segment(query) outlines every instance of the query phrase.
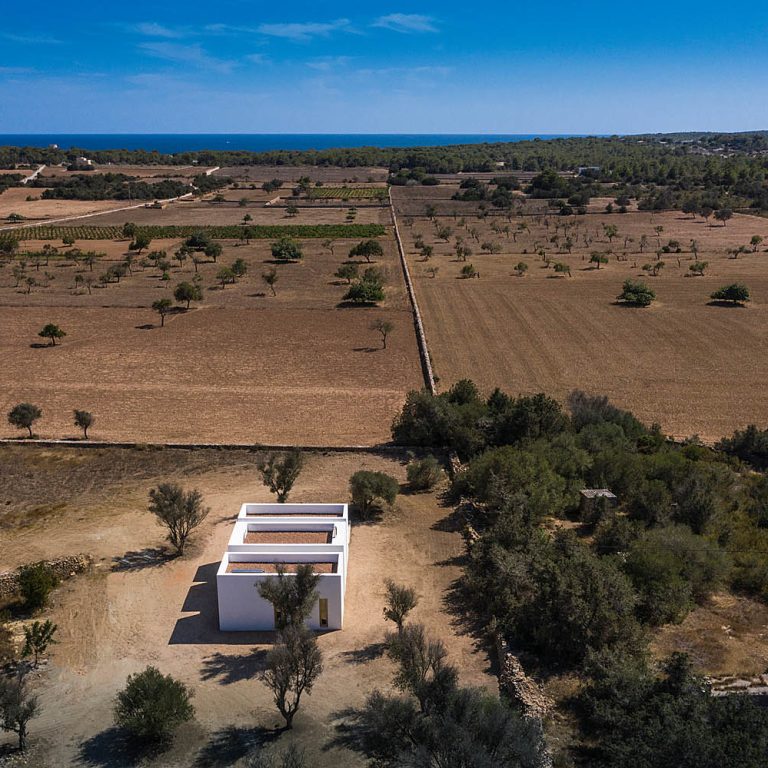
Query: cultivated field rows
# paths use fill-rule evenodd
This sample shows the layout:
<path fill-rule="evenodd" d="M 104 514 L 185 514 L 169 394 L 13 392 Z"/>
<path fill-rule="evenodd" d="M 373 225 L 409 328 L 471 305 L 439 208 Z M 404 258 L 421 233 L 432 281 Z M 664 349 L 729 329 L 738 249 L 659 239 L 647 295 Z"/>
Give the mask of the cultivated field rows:
<path fill-rule="evenodd" d="M 768 423 L 768 396 L 763 385 L 768 373 L 768 256 L 762 247 L 733 259 L 728 250 L 748 245 L 753 234 L 768 238 L 768 220 L 738 214 L 725 226 L 714 226 L 678 213 L 593 214 L 568 219 L 576 224 L 570 231 L 575 242 L 571 254 L 549 241 L 562 217 L 515 216 L 493 220 L 510 227 L 510 236 L 492 231 L 490 220 L 475 217 L 476 204 L 463 203 L 466 228 L 457 225 L 462 215 L 437 217 L 437 226 L 450 226 L 453 231 L 447 243 L 436 238 L 436 225 L 422 217 L 401 228 L 410 261 L 433 363 L 443 389 L 460 378 L 473 378 L 486 392 L 498 386 L 513 393 L 542 391 L 561 398 L 576 387 L 605 395 L 649 422 L 658 421 L 672 436 L 685 437 L 696 433 L 711 441 L 751 422 Z M 649 309 L 633 309 L 616 305 L 615 300 L 626 278 L 642 279 L 655 289 L 658 299 Z M 709 306 L 709 295 L 722 285 L 737 281 L 747 284 L 754 298 L 747 308 Z M 480 273 L 480 279 L 459 279 L 464 262 L 455 256 L 455 234 L 461 235 L 474 252 L 468 259 Z M 657 277 L 650 276 L 640 268 L 657 260 L 655 251 L 671 239 L 680 241 L 683 253 L 660 254 L 665 266 Z M 557 276 L 537 252 L 543 247 L 550 261 L 569 265 L 572 276 Z M 435 250 L 426 262 L 413 244 L 418 234 Z M 689 266 L 697 259 L 709 262 L 704 276 L 692 277 Z M 599 270 L 589 260 L 593 251 L 611 252 Z M 500 244 L 501 253 L 483 253 L 480 245 L 487 240 Z M 603 224 L 618 226 L 619 234 L 609 243 Z M 521 260 L 529 265 L 524 277 L 517 276 L 514 267 Z M 644 254 L 638 251 L 642 235 L 650 240 Z M 690 252 L 690 239 L 698 242 L 698 256 Z M 478 230 L 476 240 L 467 231 L 471 227 Z M 516 231 L 522 220 L 528 229 Z"/>

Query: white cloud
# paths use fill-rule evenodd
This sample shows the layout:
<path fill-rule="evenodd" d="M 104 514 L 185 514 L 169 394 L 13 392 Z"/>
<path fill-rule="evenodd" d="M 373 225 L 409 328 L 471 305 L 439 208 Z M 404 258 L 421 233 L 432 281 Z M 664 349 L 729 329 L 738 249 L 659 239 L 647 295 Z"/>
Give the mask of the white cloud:
<path fill-rule="evenodd" d="M 373 22 L 372 26 L 391 30 L 402 33 L 433 33 L 437 31 L 433 18 L 425 15 L 413 14 L 394 13 L 380 17 Z"/>
<path fill-rule="evenodd" d="M 146 22 L 135 25 L 134 30 L 140 34 L 150 37 L 173 38 L 180 38 L 185 35 L 182 31 L 173 29 L 155 22 Z"/>
<path fill-rule="evenodd" d="M 24 67 L 4 66 L 0 66 L 0 75 L 19 75 L 30 74 L 36 71 L 31 68 Z"/>
<path fill-rule="evenodd" d="M 295 42 L 307 42 L 316 37 L 326 37 L 335 31 L 350 31 L 350 21 L 346 19 L 338 19 L 332 22 L 277 23 L 260 25 L 256 30 L 263 35 L 291 40 Z"/>
<path fill-rule="evenodd" d="M 438 65 L 427 66 L 407 67 L 367 68 L 357 70 L 355 74 L 362 77 L 385 77 L 396 76 L 401 78 L 439 76 L 442 77 L 449 75 L 453 70 L 451 67 Z"/>
<path fill-rule="evenodd" d="M 305 63 L 310 68 L 323 72 L 328 72 L 346 66 L 351 59 L 346 56 L 328 56 L 310 60 Z"/>
<path fill-rule="evenodd" d="M 62 44 L 63 41 L 46 35 L 26 34 L 4 33 L 0 33 L 0 37 L 16 43 L 35 45 L 57 45 Z"/>
<path fill-rule="evenodd" d="M 149 42 L 140 44 L 139 48 L 152 56 L 176 63 L 189 64 L 204 69 L 208 69 L 220 72 L 229 72 L 233 66 L 233 62 L 214 58 L 204 51 L 200 45 L 187 45 L 165 42 Z"/>

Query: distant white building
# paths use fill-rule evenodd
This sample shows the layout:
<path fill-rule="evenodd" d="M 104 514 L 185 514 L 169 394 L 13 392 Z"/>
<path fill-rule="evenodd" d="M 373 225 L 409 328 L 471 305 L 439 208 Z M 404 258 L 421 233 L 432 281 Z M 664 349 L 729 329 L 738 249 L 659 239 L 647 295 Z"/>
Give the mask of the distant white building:
<path fill-rule="evenodd" d="M 350 532 L 347 504 L 257 504 L 247 503 L 242 506 L 217 574 L 219 625 L 222 631 L 274 630 L 276 623 L 273 605 L 260 596 L 257 584 L 276 577 L 278 563 L 285 567 L 285 578 L 290 578 L 299 564 L 310 563 L 318 576 L 318 600 L 306 622 L 310 629 L 342 629 L 343 623 Z"/>

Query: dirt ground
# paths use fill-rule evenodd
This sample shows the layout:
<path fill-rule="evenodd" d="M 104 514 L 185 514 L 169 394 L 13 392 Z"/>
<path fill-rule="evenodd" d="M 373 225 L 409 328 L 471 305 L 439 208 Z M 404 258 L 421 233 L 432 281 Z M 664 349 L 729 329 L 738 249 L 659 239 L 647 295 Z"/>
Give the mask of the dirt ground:
<path fill-rule="evenodd" d="M 571 219 L 572 255 L 549 241 L 555 235 L 564 244 L 561 216 L 525 216 L 476 218 L 476 204 L 466 203 L 462 214 L 439 217 L 437 223 L 453 228 L 448 243 L 437 239 L 435 225 L 422 216 L 401 229 L 409 257 L 433 363 L 443 389 L 462 377 L 472 378 L 487 392 L 498 385 L 512 393 L 543 391 L 560 398 L 575 388 L 606 395 L 647 422 L 659 422 L 670 435 L 681 437 L 697 434 L 712 441 L 752 422 L 763 425 L 768 422 L 768 395 L 763 384 L 768 374 L 768 276 L 765 247 L 768 242 L 768 220 L 738 214 L 723 227 L 675 213 L 592 214 Z M 625 308 L 614 303 L 625 278 L 641 278 L 657 291 L 657 301 L 648 309 Z M 735 281 L 747 283 L 753 298 L 747 308 L 710 306 L 709 295 L 721 286 Z M 470 261 L 480 273 L 480 279 L 459 280 L 462 264 L 455 257 L 455 234 L 460 234 L 473 251 Z M 647 276 L 640 267 L 656 260 L 656 249 L 678 239 L 684 252 L 660 255 L 666 266 L 657 277 Z M 698 259 L 710 262 L 704 277 L 690 277 L 690 239 L 698 240 Z M 570 265 L 571 277 L 557 277 L 535 253 L 543 247 L 551 261 Z M 753 234 L 763 236 L 766 242 L 757 250 L 732 259 L 727 250 L 748 245 Z M 424 263 L 413 244 L 417 234 L 434 247 L 434 257 Z M 592 251 L 612 252 L 599 270 L 588 262 Z M 610 244 L 602 225 L 617 225 L 620 234 Z M 482 242 L 498 242 L 501 253 L 482 253 Z M 525 277 L 516 277 L 513 266 L 522 260 L 530 267 Z M 492 224 L 511 227 L 509 235 L 491 230 Z M 645 253 L 638 252 L 642 234 L 650 241 Z M 393 192 L 398 201 L 411 191 L 399 188 Z M 428 274 L 429 267 L 439 268 L 435 278 Z M 529 230 L 516 232 L 523 220 Z"/>
<path fill-rule="evenodd" d="M 104 201 L 54 200 L 41 199 L 43 188 L 11 187 L 0 193 L 0 227 L 9 223 L 4 220 L 11 214 L 18 214 L 35 223 L 42 220 L 62 218 L 68 216 L 77 216 L 129 205 L 129 201 L 102 200 Z M 36 199 L 28 201 L 27 196 Z"/>
<path fill-rule="evenodd" d="M 681 624 L 662 627 L 656 632 L 651 647 L 652 655 L 657 658 L 665 657 L 675 651 L 688 653 L 698 673 L 716 676 L 732 675 L 737 677 L 763 674 L 768 667 L 768 605 L 745 597 L 722 593 L 713 596 L 706 605 L 698 607 L 687 616 Z"/>
<path fill-rule="evenodd" d="M 43 712 L 31 727 L 35 766 L 133 766 L 111 727 L 111 704 L 127 675 L 152 664 L 195 688 L 196 723 L 184 727 L 172 751 L 156 760 L 164 766 L 233 766 L 256 742 L 273 740 L 279 721 L 266 689 L 256 678 L 273 637 L 267 633 L 221 633 L 217 630 L 215 572 L 241 502 L 270 500 L 255 473 L 256 454 L 241 451 L 111 450 L 47 450 L 18 446 L 0 448 L 0 464 L 12 482 L 2 487 L 0 570 L 39 558 L 87 551 L 97 559 L 95 574 L 66 581 L 56 594 L 53 607 L 45 613 L 59 625 L 59 640 L 38 683 Z M 435 493 L 399 496 L 396 508 L 374 524 L 353 524 L 344 630 L 320 636 L 326 667 L 312 694 L 303 702 L 293 737 L 308 747 L 312 766 L 362 766 L 361 758 L 334 742 L 341 711 L 361 704 L 374 687 L 389 689 L 393 667 L 380 653 L 386 626 L 382 614 L 383 581 L 389 576 L 415 587 L 421 599 L 413 617 L 444 640 L 465 684 L 496 688 L 486 655 L 453 612 L 452 585 L 460 575 L 463 542 L 452 521 L 451 510 L 441 505 Z M 212 510 L 190 551 L 182 559 L 167 561 L 159 555 L 163 533 L 146 510 L 147 489 L 167 479 L 200 489 Z M 404 481 L 402 461 L 364 453 L 311 454 L 291 498 L 296 501 L 344 501 L 348 477 L 359 468 L 384 470 Z"/>
<path fill-rule="evenodd" d="M 165 249 L 172 264 L 169 281 L 162 281 L 159 269 L 138 267 L 118 283 L 98 286 L 98 276 L 126 256 L 127 241 L 90 241 L 77 244 L 107 255 L 91 270 L 66 258 L 66 248 L 46 266 L 28 270 L 40 283 L 29 293 L 15 283 L 10 265 L 0 271 L 0 317 L 7 331 L 0 338 L 0 351 L 8 362 L 0 372 L 0 411 L 7 412 L 16 402 L 33 401 L 45 412 L 37 430 L 39 436 L 73 436 L 72 409 L 92 410 L 98 422 L 91 433 L 95 439 L 319 445 L 370 445 L 389 440 L 389 428 L 408 390 L 423 386 L 413 323 L 394 240 L 389 236 L 382 239 L 386 255 L 375 265 L 385 273 L 387 300 L 377 308 L 339 307 L 348 285 L 333 276 L 356 241 L 334 241 L 333 252 L 318 240 L 303 241 L 305 257 L 299 264 L 272 264 L 269 241 L 253 241 L 248 245 L 223 240 L 224 252 L 218 261 L 198 265 L 204 299 L 188 312 L 167 316 L 164 329 L 150 306 L 158 298 L 171 297 L 177 283 L 194 279 L 196 269 L 189 258 L 181 269 L 172 257 L 179 241 L 157 241 L 149 247 Z M 246 261 L 248 275 L 222 289 L 215 276 L 219 268 L 237 259 Z M 56 348 L 43 347 L 36 333 L 48 322 L 57 323 L 68 334 Z M 379 318 L 395 324 L 386 351 L 370 323 Z M 274 297 L 260 275 L 274 266 L 279 275 Z M 75 276 L 95 280 L 89 296 L 86 285 L 76 285 Z M 0 434 L 11 437 L 15 432 L 6 424 Z M 28 240 L 27 249 L 41 248 L 42 243 Z"/>

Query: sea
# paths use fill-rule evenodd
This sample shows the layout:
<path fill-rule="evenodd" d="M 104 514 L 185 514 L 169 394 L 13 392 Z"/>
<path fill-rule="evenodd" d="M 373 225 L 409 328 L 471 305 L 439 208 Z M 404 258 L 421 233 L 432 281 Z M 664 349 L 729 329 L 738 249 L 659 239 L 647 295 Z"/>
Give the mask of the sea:
<path fill-rule="evenodd" d="M 464 144 L 512 142 L 536 139 L 566 138 L 573 135 L 545 134 L 282 134 L 273 133 L 251 134 L 239 133 L 233 134 L 0 134 L 0 146 L 23 146 L 46 147 L 54 144 L 63 149 L 75 148 L 91 150 L 121 149 L 155 151 L 164 154 L 210 150 L 262 152 L 276 150 L 319 150 L 335 148 L 375 147 L 379 148 L 441 146 Z"/>

